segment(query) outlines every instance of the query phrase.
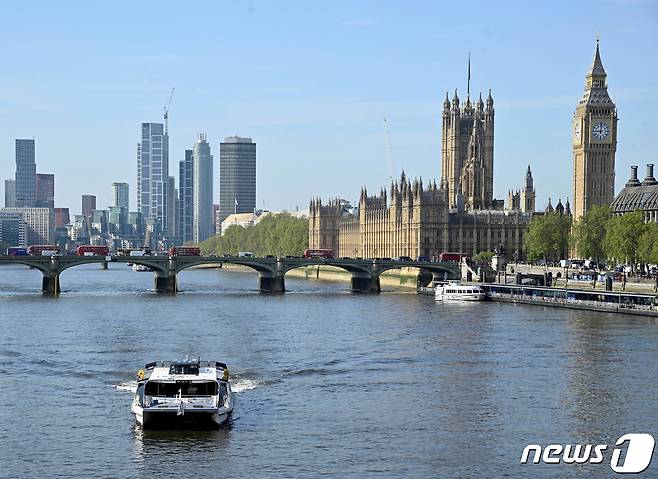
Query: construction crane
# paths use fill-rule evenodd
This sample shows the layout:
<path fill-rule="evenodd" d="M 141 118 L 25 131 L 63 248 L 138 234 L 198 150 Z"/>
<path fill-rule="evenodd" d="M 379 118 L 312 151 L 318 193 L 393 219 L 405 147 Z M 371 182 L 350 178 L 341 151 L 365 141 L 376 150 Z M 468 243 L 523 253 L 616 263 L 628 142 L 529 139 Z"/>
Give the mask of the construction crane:
<path fill-rule="evenodd" d="M 164 106 L 164 117 L 165 135 L 169 134 L 168 133 L 168 114 L 169 108 L 171 104 L 175 88 L 172 88 L 169 98 L 169 99 L 166 106 Z"/>
<path fill-rule="evenodd" d="M 385 156 L 390 180 L 393 180 L 395 174 L 393 161 L 391 156 L 389 140 L 389 133 L 388 120 L 383 117 L 384 127 Z"/>

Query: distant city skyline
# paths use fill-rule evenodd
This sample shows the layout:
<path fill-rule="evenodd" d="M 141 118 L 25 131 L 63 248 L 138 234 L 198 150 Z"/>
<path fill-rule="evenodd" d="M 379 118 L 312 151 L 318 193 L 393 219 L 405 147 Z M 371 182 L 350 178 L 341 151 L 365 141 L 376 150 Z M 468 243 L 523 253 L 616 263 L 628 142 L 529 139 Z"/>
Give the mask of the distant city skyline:
<path fill-rule="evenodd" d="M 111 182 L 129 182 L 134 205 L 137 185 L 134 163 L 135 125 L 144 122 L 163 122 L 162 109 L 173 86 L 177 89 L 170 109 L 171 153 L 176 165 L 198 130 L 215 140 L 231 134 L 251 135 L 259 141 L 258 170 L 267 181 L 258 182 L 258 204 L 272 210 L 305 207 L 312 194 L 337 194 L 354 201 L 362 185 L 374 189 L 388 184 L 390 173 L 386 160 L 383 119 L 389 124 L 390 155 L 397 176 L 403 167 L 411 175 L 440 180 L 440 118 L 442 97 L 457 86 L 461 98 L 466 91 L 466 57 L 472 52 L 472 96 L 491 87 L 496 98 L 495 199 L 505 199 L 508 190 L 521 187 L 526 166 L 532 165 L 539 210 L 548 200 L 571 196 L 571 122 L 597 35 L 601 37 L 601 53 L 608 73 L 609 91 L 620 113 L 615 192 L 622 188 L 630 165 L 658 162 L 655 115 L 658 105 L 658 60 L 653 50 L 658 38 L 658 3 L 651 1 L 622 2 L 612 0 L 542 4 L 472 2 L 467 20 L 462 6 L 418 2 L 415 7 L 367 1 L 326 6 L 291 2 L 282 6 L 256 1 L 249 5 L 205 3 L 203 17 L 193 26 L 180 25 L 177 20 L 187 12 L 182 4 L 153 12 L 147 5 L 123 4 L 126 8 L 90 5 L 12 4 L 3 8 L 6 27 L 0 35 L 0 48 L 6 63 L 15 66 L 0 79 L 0 159 L 5 179 L 12 179 L 15 138 L 37 138 L 39 169 L 56 174 L 55 204 L 76 211 L 81 190 L 97 194 L 99 207 L 111 205 Z M 220 30 L 213 27 L 215 18 L 228 15 L 235 20 Z M 98 138 L 109 138 L 99 150 Z M 154 21 L 138 21 L 147 14 Z"/>

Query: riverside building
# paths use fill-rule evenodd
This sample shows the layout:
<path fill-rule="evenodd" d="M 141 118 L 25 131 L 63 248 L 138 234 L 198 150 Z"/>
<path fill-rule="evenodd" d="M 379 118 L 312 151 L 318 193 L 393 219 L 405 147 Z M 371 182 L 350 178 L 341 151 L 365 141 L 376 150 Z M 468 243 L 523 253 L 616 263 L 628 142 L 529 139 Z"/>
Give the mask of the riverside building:
<path fill-rule="evenodd" d="M 220 225 L 228 215 L 238 213 L 247 213 L 254 212 L 256 205 L 256 145 L 251 138 L 244 138 L 235 136 L 225 138 L 224 142 L 220 144 L 220 209 L 217 221 Z"/>
<path fill-rule="evenodd" d="M 383 188 L 374 196 L 370 196 L 364 187 L 361 191 L 358 207 L 352 209 L 344 201 L 332 200 L 324 206 L 319 198 L 311 200 L 309 210 L 309 248 L 331 248 L 338 256 L 361 257 L 397 257 L 401 256 L 435 258 L 443 251 L 460 252 L 471 256 L 484 251 L 502 250 L 523 258 L 523 241 L 534 210 L 534 188 L 531 175 L 526 180 L 524 208 L 503 209 L 503 201 L 493 198 L 494 101 L 490 91 L 485 103 L 480 96 L 474 106 L 468 93 L 462 105 L 456 91 L 451 102 L 446 94 L 442 116 L 442 178 L 439 184 L 434 181 L 425 183 L 420 179 L 409 180 L 403 172 L 399 180 L 392 182 L 388 190 Z"/>

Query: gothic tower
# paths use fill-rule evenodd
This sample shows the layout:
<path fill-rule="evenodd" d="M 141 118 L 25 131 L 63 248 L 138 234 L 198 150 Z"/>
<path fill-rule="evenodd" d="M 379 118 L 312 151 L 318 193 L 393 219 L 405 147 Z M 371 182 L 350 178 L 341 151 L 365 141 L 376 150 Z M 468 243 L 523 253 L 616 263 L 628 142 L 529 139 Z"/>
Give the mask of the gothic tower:
<path fill-rule="evenodd" d="M 527 213 L 535 213 L 535 195 L 534 182 L 529 164 L 528 166 L 526 174 L 524 187 L 521 189 L 520 196 L 520 208 L 522 212 Z"/>
<path fill-rule="evenodd" d="M 607 91 L 607 76 L 599 55 L 599 43 L 597 39 L 594 61 L 586 77 L 585 92 L 575 110 L 573 122 L 573 158 L 574 162 L 573 181 L 573 210 L 574 220 L 577 220 L 593 206 L 609 205 L 614 199 L 615 158 L 617 139 L 617 110 Z"/>
<path fill-rule="evenodd" d="M 467 209 L 491 209 L 493 202 L 493 159 L 494 137 L 494 118 L 493 99 L 490 91 L 485 105 L 481 95 L 474 108 L 471 102 L 469 90 L 461 108 L 456 89 L 451 103 L 446 92 L 442 117 L 442 175 L 441 186 L 448 191 L 449 208 L 457 207 L 462 196 Z"/>

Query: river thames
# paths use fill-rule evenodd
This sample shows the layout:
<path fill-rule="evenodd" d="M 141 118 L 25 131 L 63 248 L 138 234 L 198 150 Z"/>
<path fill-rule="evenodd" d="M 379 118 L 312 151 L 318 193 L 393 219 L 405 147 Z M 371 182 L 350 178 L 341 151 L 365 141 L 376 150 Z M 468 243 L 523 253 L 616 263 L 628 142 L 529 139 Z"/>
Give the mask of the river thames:
<path fill-rule="evenodd" d="M 61 275 L 62 294 L 57 298 L 41 297 L 41 273 L 21 267 L 0 267 L 0 384 L 3 396 L 0 412 L 0 477 L 397 477 L 610 477 L 610 453 L 601 465 L 520 465 L 521 452 L 527 444 L 609 444 L 611 450 L 617 438 L 626 433 L 658 433 L 658 322 L 651 318 L 494 303 L 436 304 L 432 297 L 386 291 L 379 295 L 350 294 L 347 284 L 286 278 L 287 294 L 275 296 L 258 293 L 258 274 L 209 270 L 185 271 L 179 275 L 180 293 L 170 297 L 153 293 L 153 273 L 136 273 L 124 265 L 112 265 L 104 272 L 97 265 L 72 268 Z M 226 362 L 232 372 L 237 402 L 231 426 L 214 431 L 141 431 L 129 410 L 136 371 L 149 361 L 181 359 L 187 355 Z M 644 475 L 655 477 L 658 466 L 652 465 Z"/>

